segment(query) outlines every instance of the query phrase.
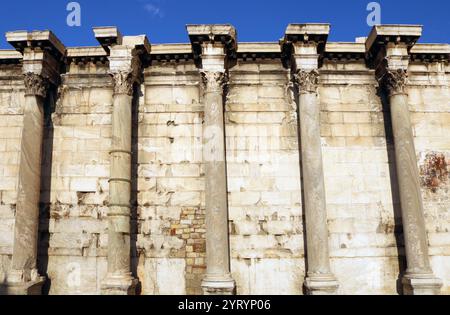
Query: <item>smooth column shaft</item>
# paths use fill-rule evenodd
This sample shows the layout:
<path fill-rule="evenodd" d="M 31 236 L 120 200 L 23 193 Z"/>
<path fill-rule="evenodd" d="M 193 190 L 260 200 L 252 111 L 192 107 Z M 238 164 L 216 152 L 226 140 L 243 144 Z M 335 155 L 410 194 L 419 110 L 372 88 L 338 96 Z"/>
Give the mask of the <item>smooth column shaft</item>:
<path fill-rule="evenodd" d="M 110 193 L 109 225 L 108 234 L 108 273 L 113 276 L 127 276 L 131 277 L 130 270 L 130 209 L 131 187 L 131 170 L 132 114 L 132 96 L 125 94 L 115 94 L 114 99 L 112 122 L 112 145 L 111 158 Z"/>
<path fill-rule="evenodd" d="M 426 232 L 422 198 L 419 179 L 419 171 L 417 162 L 409 110 L 408 108 L 407 97 L 405 94 L 395 94 L 390 97 L 392 123 L 395 146 L 396 163 L 402 211 L 402 216 L 408 269 L 407 267 L 407 274 L 432 274 L 428 253 L 427 235 Z"/>
<path fill-rule="evenodd" d="M 12 269 L 18 271 L 24 272 L 22 281 L 31 281 L 30 271 L 36 270 L 38 237 L 40 189 L 41 173 L 42 144 L 44 117 L 43 98 L 33 95 L 26 95 L 25 100 L 19 172 L 18 197 L 17 201 L 15 223 L 15 231 L 12 262 Z"/>
<path fill-rule="evenodd" d="M 223 97 L 221 92 L 207 92 L 205 94 L 205 108 L 204 139 L 204 159 L 206 182 L 206 225 L 207 279 L 213 281 L 218 280 L 231 279 L 230 272 L 228 228 L 227 193 L 227 184 L 225 154 L 225 137 L 224 128 Z"/>
<path fill-rule="evenodd" d="M 327 216 L 322 156 L 322 151 L 320 129 L 320 109 L 317 103 L 317 94 L 309 92 L 304 93 L 300 92 L 299 103 L 300 133 L 303 177 L 306 229 L 308 272 L 308 276 L 321 275 L 331 275 L 329 259 Z"/>

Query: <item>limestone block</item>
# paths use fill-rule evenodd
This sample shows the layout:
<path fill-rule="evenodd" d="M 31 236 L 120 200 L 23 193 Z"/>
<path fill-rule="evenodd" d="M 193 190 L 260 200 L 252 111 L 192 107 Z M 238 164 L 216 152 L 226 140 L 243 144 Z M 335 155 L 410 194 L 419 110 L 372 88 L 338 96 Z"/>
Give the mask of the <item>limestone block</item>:
<path fill-rule="evenodd" d="M 236 86 L 231 86 L 230 90 L 228 94 L 228 103 L 257 103 L 258 99 L 258 87 L 256 86 L 242 86 L 234 85 Z"/>
<path fill-rule="evenodd" d="M 205 188 L 205 183 L 203 179 L 199 178 L 157 178 L 157 190 L 160 191 L 180 192 L 187 191 L 203 191 Z"/>
<path fill-rule="evenodd" d="M 444 255 L 440 256 L 432 256 L 430 259 L 433 271 L 438 278 L 442 279 L 443 283 L 443 285 L 441 293 L 443 295 L 449 295 L 450 293 L 450 259 L 448 255 Z"/>
<path fill-rule="evenodd" d="M 265 205 L 290 205 L 291 203 L 291 193 L 289 192 L 271 192 L 263 191 L 261 194 L 261 203 Z"/>
<path fill-rule="evenodd" d="M 14 177 L 0 177 L 0 190 L 8 191 L 12 191 L 16 189 L 17 181 L 18 180 Z"/>
<path fill-rule="evenodd" d="M 168 204 L 171 198 L 172 194 L 167 192 L 161 193 L 154 191 L 147 191 L 143 192 L 139 192 L 138 195 L 138 202 L 139 204 L 147 207 L 148 206 L 164 206 Z"/>
<path fill-rule="evenodd" d="M 95 178 L 73 178 L 70 183 L 70 187 L 72 191 L 83 192 L 96 192 L 98 188 L 98 180 Z"/>
<path fill-rule="evenodd" d="M 5 219 L 13 219 L 15 216 L 15 209 L 11 205 L 7 205 L 3 204 L 1 205 L 0 206 L 0 220 Z"/>
<path fill-rule="evenodd" d="M 164 177 L 168 175 L 170 169 L 170 165 L 160 164 L 140 164 L 138 168 L 138 175 L 140 178 L 142 177 L 150 180 L 155 177 Z"/>
<path fill-rule="evenodd" d="M 145 235 L 158 235 L 162 234 L 163 224 L 163 222 L 159 220 L 146 220 L 141 226 L 141 233 L 143 233 Z"/>
<path fill-rule="evenodd" d="M 278 236 L 279 235 L 288 235 L 294 233 L 295 230 L 294 225 L 292 221 L 271 221 L 273 220 L 266 222 L 263 224 L 263 230 L 269 234 Z"/>
<path fill-rule="evenodd" d="M 393 295 L 397 295 L 397 283 L 399 270 L 397 257 L 389 258 L 362 257 L 360 258 L 355 257 L 353 258 L 340 258 L 331 259 L 333 270 L 340 283 L 339 293 L 344 295 L 357 294 L 368 294 Z"/>
<path fill-rule="evenodd" d="M 173 87 L 169 86 L 147 86 L 145 92 L 145 104 L 194 104 L 199 103 L 200 96 L 198 87 L 194 86 Z"/>
<path fill-rule="evenodd" d="M 68 88 L 70 89 L 66 90 L 61 102 L 61 106 L 66 107 L 81 107 L 81 106 L 98 107 L 96 106 L 103 107 L 112 106 L 112 89 L 106 88 L 94 88 L 74 89 Z"/>
<path fill-rule="evenodd" d="M 83 174 L 87 177 L 109 177 L 110 171 L 110 166 L 108 165 L 85 165 L 85 174 Z"/>
<path fill-rule="evenodd" d="M 14 218 L 7 219 L 3 218 L 1 219 L 0 220 L 0 246 L 11 246 L 13 245 L 14 237 Z"/>
<path fill-rule="evenodd" d="M 263 294 L 286 295 L 302 295 L 302 287 L 304 279 L 304 264 L 303 259 L 232 259 L 231 265 L 233 276 L 237 283 L 237 294 L 242 295 L 259 295 Z M 266 275 L 263 277 L 259 276 L 262 274 Z"/>
<path fill-rule="evenodd" d="M 76 257 L 52 256 L 49 257 L 48 270 L 48 277 L 52 280 L 52 285 L 50 288 L 50 295 L 93 295 L 100 294 L 97 287 L 98 277 L 101 276 L 97 274 L 97 258 Z"/>
<path fill-rule="evenodd" d="M 140 279 L 143 284 L 143 290 L 142 294 L 147 295 L 185 295 L 185 272 L 186 264 L 184 259 L 162 258 L 163 259 L 155 258 L 146 258 L 144 264 L 139 266 L 138 274 Z"/>
<path fill-rule="evenodd" d="M 245 193 L 238 192 L 234 192 L 229 194 L 229 204 L 234 206 L 241 205 L 245 206 L 246 205 L 256 205 L 261 199 L 261 193 L 257 192 L 243 192 Z"/>
<path fill-rule="evenodd" d="M 100 234 L 104 233 L 107 228 L 107 222 L 105 221 L 97 220 L 89 218 L 66 218 L 62 220 L 58 220 L 50 219 L 49 227 L 50 233 L 80 233 L 84 231 L 89 234 Z"/>
<path fill-rule="evenodd" d="M 173 206 L 199 206 L 201 203 L 201 196 L 200 192 L 176 192 L 171 195 L 170 200 L 170 205 Z"/>
<path fill-rule="evenodd" d="M 234 221 L 233 224 L 236 234 L 241 235 L 256 235 L 258 234 L 260 230 L 259 225 L 257 222 L 249 221 Z"/>
<path fill-rule="evenodd" d="M 179 220 L 181 216 L 183 209 L 179 207 L 156 207 L 156 216 L 162 220 Z"/>
<path fill-rule="evenodd" d="M 200 165 L 198 164 L 173 164 L 175 165 L 171 165 L 171 172 L 174 177 L 200 177 Z"/>

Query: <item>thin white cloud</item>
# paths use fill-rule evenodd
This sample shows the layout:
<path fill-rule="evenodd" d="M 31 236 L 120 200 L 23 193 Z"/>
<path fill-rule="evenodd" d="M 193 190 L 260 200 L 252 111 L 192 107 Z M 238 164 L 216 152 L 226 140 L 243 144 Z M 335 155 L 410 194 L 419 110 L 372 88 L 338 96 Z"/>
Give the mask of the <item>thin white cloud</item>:
<path fill-rule="evenodd" d="M 154 3 L 146 3 L 143 5 L 143 9 L 153 16 L 162 18 L 163 16 L 164 18 L 164 13 L 160 6 Z M 160 2 L 159 0 L 158 2 Z"/>

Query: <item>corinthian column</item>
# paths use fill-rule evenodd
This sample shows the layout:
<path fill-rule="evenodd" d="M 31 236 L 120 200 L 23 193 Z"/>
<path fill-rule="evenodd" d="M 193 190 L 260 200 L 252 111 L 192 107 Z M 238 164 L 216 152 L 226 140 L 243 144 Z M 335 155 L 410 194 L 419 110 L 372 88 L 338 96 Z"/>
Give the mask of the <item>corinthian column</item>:
<path fill-rule="evenodd" d="M 122 45 L 115 45 L 110 48 L 110 73 L 113 78 L 114 88 L 112 122 L 112 144 L 110 154 L 110 169 L 109 192 L 110 196 L 108 218 L 108 271 L 106 279 L 102 283 L 102 294 L 113 295 L 135 295 L 138 280 L 133 278 L 131 270 L 131 248 L 130 244 L 131 234 L 130 218 L 131 214 L 131 182 L 132 138 L 132 109 L 135 83 L 141 83 L 142 69 L 141 56 L 150 51 L 150 47 L 145 37 L 124 37 Z"/>
<path fill-rule="evenodd" d="M 233 27 L 228 25 L 189 25 L 188 30 L 193 46 L 194 54 L 201 57 L 201 72 L 204 94 L 204 109 L 205 113 L 203 137 L 203 154 L 206 182 L 205 192 L 206 212 L 206 258 L 207 272 L 202 284 L 204 294 L 233 294 L 235 290 L 235 283 L 231 276 L 230 267 L 229 248 L 227 190 L 227 184 L 224 123 L 224 85 L 227 80 L 227 62 L 231 53 L 235 52 L 235 31 Z"/>
<path fill-rule="evenodd" d="M 422 28 L 418 26 L 409 26 L 394 25 L 390 26 L 375 26 L 367 41 L 366 45 L 376 71 L 377 78 L 388 97 L 390 106 L 395 152 L 397 173 L 400 197 L 407 264 L 407 270 L 403 277 L 404 293 L 417 295 L 422 294 L 438 294 L 443 283 L 434 276 L 429 259 L 427 234 L 426 230 L 418 167 L 409 110 L 407 91 L 407 72 L 409 61 L 409 50 L 421 35 Z"/>
<path fill-rule="evenodd" d="M 46 97 L 51 84 L 57 84 L 59 80 L 59 62 L 64 54 L 65 48 L 51 32 L 29 32 L 15 32 L 7 33 L 7 38 L 9 42 L 23 53 L 23 66 L 25 93 L 25 101 L 23 105 L 23 123 L 19 169 L 18 190 L 14 231 L 14 241 L 11 271 L 7 274 L 7 294 L 20 295 L 40 295 L 45 279 L 39 275 L 37 268 L 38 239 L 42 149 L 44 121 L 44 109 Z"/>
<path fill-rule="evenodd" d="M 287 29 L 283 47 L 284 52 L 292 69 L 294 83 L 298 89 L 299 99 L 298 107 L 299 112 L 302 167 L 305 209 L 307 260 L 307 276 L 305 282 L 307 293 L 311 295 L 330 294 L 336 293 L 338 284 L 330 268 L 327 216 L 320 130 L 320 108 L 318 103 L 319 63 L 320 54 L 323 50 L 329 31 L 329 25 L 319 24 L 290 24 Z"/>

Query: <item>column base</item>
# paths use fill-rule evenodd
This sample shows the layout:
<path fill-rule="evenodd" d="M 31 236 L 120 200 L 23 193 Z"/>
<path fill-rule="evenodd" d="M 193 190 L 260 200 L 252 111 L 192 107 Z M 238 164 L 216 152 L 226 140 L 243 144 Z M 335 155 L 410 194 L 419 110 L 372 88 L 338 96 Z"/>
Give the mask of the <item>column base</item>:
<path fill-rule="evenodd" d="M 404 293 L 404 295 L 440 295 L 443 282 L 432 274 L 428 274 L 423 275 L 417 274 L 408 274 L 403 277 L 402 281 Z"/>
<path fill-rule="evenodd" d="M 305 280 L 305 287 L 308 295 L 336 295 L 338 290 L 339 284 L 337 280 L 334 276 L 330 274 L 331 275 L 320 275 L 308 276 Z"/>
<path fill-rule="evenodd" d="M 0 295 L 42 295 L 42 290 L 44 283 L 45 285 L 46 278 L 39 275 L 37 269 L 30 270 L 10 270 L 7 274 L 6 280 L 4 284 L 0 285 Z"/>
<path fill-rule="evenodd" d="M 235 295 L 236 287 L 235 282 L 230 276 L 220 277 L 222 278 L 214 277 L 210 277 L 206 276 L 206 277 L 202 282 L 202 287 L 204 295 Z"/>
<path fill-rule="evenodd" d="M 42 289 L 45 282 L 45 277 L 40 277 L 39 279 L 32 281 L 26 282 L 10 283 L 6 283 L 0 286 L 0 295 L 42 295 Z"/>
<path fill-rule="evenodd" d="M 101 295 L 136 295 L 136 290 L 140 280 L 129 277 L 122 277 L 108 276 L 103 282 L 101 286 Z"/>

